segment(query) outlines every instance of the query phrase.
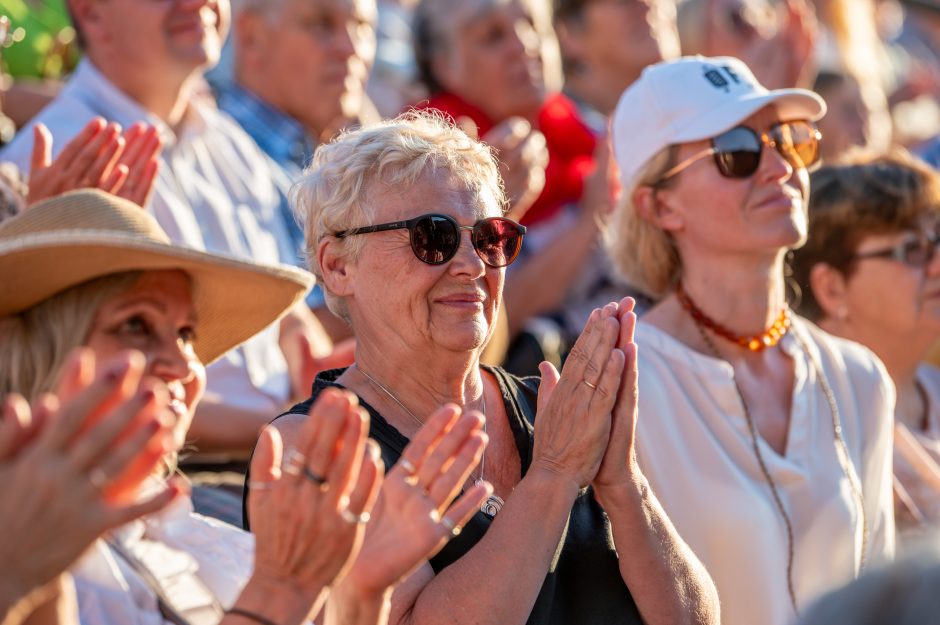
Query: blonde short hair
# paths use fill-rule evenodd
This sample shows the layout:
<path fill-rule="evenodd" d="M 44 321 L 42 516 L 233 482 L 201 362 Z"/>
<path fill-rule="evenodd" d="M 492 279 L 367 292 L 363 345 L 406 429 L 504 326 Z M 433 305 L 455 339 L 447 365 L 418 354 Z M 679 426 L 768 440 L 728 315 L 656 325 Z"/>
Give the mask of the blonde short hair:
<path fill-rule="evenodd" d="M 615 209 L 611 225 L 606 234 L 606 240 L 610 254 L 619 271 L 632 286 L 654 299 L 660 299 L 673 289 L 681 276 L 681 261 L 673 237 L 640 215 L 632 200 L 635 190 L 642 186 L 654 186 L 665 172 L 675 164 L 678 152 L 678 146 L 669 146 L 653 156 L 637 175 L 635 184 L 630 188 L 624 189 Z M 662 183 L 659 187 L 668 187 L 672 180 Z"/>
<path fill-rule="evenodd" d="M 113 274 L 91 280 L 69 288 L 20 313 L 0 318 L 0 401 L 11 393 L 19 393 L 29 401 L 35 401 L 41 394 L 55 389 L 63 365 L 72 351 L 86 342 L 97 312 L 103 303 L 130 288 L 138 279 L 141 272 L 133 271 Z"/>
<path fill-rule="evenodd" d="M 344 306 L 322 281 L 323 274 L 317 259 L 317 250 L 322 239 L 342 230 L 370 225 L 375 222 L 382 195 L 381 185 L 406 188 L 414 184 L 421 175 L 436 170 L 444 169 L 466 187 L 482 205 L 496 206 L 505 212 L 507 202 L 494 156 L 489 147 L 471 138 L 437 112 L 416 111 L 339 135 L 334 141 L 319 148 L 303 177 L 290 191 L 291 204 L 305 235 L 305 249 L 310 269 L 323 284 L 327 306 L 335 314 L 348 319 Z M 339 240 L 343 256 L 355 260 L 365 242 L 362 236 Z"/>

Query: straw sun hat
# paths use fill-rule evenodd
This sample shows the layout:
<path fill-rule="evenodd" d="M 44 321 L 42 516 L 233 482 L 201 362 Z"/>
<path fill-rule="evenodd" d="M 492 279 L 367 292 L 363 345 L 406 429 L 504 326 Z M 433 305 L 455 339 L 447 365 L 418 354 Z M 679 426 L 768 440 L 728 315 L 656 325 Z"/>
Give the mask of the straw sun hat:
<path fill-rule="evenodd" d="M 314 281 L 312 274 L 292 267 L 260 265 L 247 261 L 197 251 L 172 244 L 155 219 L 133 203 L 96 190 L 81 190 L 40 202 L 19 215 L 0 224 L 0 317 L 21 312 L 66 289 L 92 279 L 119 272 L 176 269 L 186 272 L 191 277 L 193 302 L 199 323 L 194 350 L 202 361 L 208 364 L 271 324 L 302 298 Z"/>

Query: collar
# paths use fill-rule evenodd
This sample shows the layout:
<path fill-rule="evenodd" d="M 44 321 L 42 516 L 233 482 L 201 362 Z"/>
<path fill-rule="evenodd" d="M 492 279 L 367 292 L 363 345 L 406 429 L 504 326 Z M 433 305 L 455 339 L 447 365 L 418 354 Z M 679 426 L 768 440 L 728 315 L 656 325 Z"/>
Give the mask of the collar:
<path fill-rule="evenodd" d="M 305 129 L 297 120 L 262 99 L 258 95 L 235 83 L 219 90 L 218 97 L 219 108 L 236 120 L 239 124 L 274 161 L 283 166 L 291 163 L 302 169 L 308 164 L 317 142 L 310 138 Z"/>

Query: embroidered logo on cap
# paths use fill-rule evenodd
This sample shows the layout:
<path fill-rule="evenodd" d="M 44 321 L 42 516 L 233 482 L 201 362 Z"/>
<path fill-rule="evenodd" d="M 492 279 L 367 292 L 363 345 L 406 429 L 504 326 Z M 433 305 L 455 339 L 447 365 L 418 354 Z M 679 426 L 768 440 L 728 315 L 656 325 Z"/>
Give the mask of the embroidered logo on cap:
<path fill-rule="evenodd" d="M 727 65 L 720 66 L 708 65 L 704 65 L 704 78 L 708 81 L 710 85 L 717 89 L 722 89 L 725 93 L 729 93 L 732 81 L 736 85 L 742 83 L 737 74 Z"/>

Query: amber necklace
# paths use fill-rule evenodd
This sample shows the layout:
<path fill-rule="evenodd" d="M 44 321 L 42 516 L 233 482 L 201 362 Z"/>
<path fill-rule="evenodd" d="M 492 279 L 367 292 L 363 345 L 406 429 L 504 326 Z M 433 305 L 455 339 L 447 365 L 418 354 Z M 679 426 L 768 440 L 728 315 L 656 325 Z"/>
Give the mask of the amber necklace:
<path fill-rule="evenodd" d="M 775 346 L 787 333 L 791 326 L 790 307 L 784 306 L 774 323 L 766 331 L 759 335 L 747 336 L 739 335 L 735 333 L 713 320 L 697 307 L 690 297 L 684 290 L 680 282 L 676 291 L 677 300 L 690 315 L 697 324 L 703 326 L 722 338 L 756 352 L 761 351 L 766 348 Z"/>
<path fill-rule="evenodd" d="M 869 528 L 861 485 L 852 467 L 848 449 L 843 437 L 839 410 L 832 388 L 821 367 L 800 336 L 795 336 L 805 356 L 811 363 L 830 410 L 837 459 L 857 499 L 859 516 L 862 524 L 862 541 L 858 574 L 866 567 L 869 536 Z M 791 519 L 783 503 L 778 486 L 768 468 L 759 444 L 759 434 L 736 376 L 733 372 L 732 381 L 740 401 L 747 424 L 753 450 L 757 459 L 759 467 L 768 485 L 777 508 L 785 525 L 788 551 L 787 564 L 787 588 L 791 604 L 795 614 L 800 616 L 793 585 L 794 535 Z M 706 331 L 706 328 L 715 331 L 690 312 L 692 319 L 704 342 L 715 358 L 728 362 L 720 354 L 715 343 Z M 786 329 L 791 328 L 788 315 Z M 688 300 L 694 309 L 699 310 L 692 302 Z"/>
<path fill-rule="evenodd" d="M 419 428 L 423 427 L 424 423 L 401 401 L 386 387 L 359 366 L 357 366 L 358 371 L 370 382 L 392 400 L 407 414 L 415 421 Z M 500 510 L 505 505 L 505 501 L 493 492 L 483 503 L 480 508 L 482 512 L 491 518 L 495 517 Z M 475 480 L 475 484 L 480 484 L 484 483 L 484 478 L 486 450 L 484 448 L 480 464 L 480 476 Z M 482 401 L 482 413 L 484 417 L 483 430 L 486 434 L 486 408 L 485 387 L 481 395 Z"/>

